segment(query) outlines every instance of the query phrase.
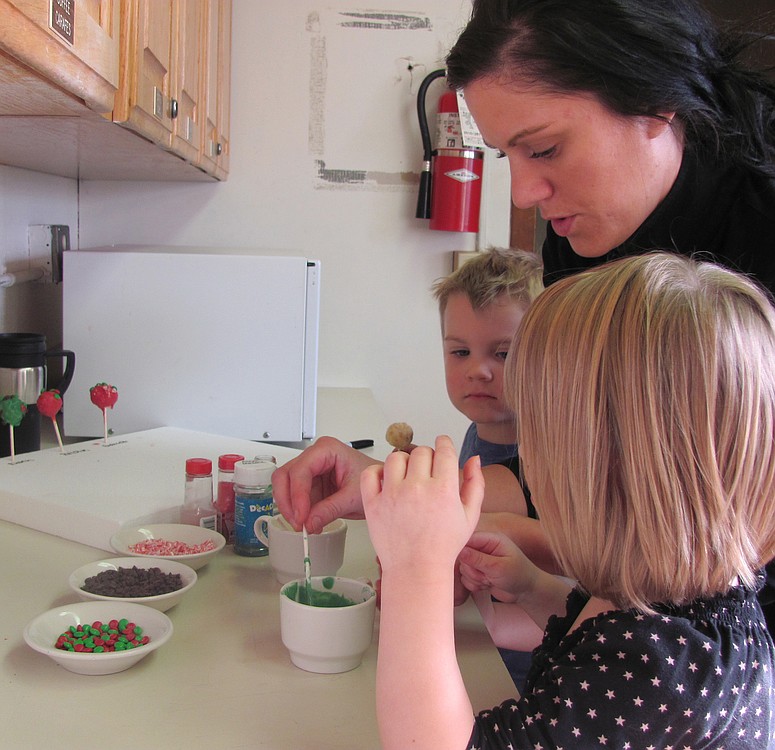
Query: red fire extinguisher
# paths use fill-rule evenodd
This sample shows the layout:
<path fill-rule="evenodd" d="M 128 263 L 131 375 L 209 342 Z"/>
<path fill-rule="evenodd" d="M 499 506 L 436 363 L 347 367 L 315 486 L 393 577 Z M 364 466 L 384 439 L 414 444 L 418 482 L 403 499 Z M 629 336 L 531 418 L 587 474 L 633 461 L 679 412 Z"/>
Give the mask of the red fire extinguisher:
<path fill-rule="evenodd" d="M 460 126 L 456 93 L 448 90 L 442 96 L 439 103 L 437 121 L 436 148 L 432 146 L 427 121 L 425 102 L 427 90 L 432 81 L 445 75 L 445 70 L 438 70 L 429 74 L 423 81 L 418 92 L 417 109 L 424 150 L 424 167 L 421 176 L 416 218 L 430 218 L 430 229 L 443 231 L 478 232 L 481 196 L 484 152 L 479 149 L 464 146 Z"/>

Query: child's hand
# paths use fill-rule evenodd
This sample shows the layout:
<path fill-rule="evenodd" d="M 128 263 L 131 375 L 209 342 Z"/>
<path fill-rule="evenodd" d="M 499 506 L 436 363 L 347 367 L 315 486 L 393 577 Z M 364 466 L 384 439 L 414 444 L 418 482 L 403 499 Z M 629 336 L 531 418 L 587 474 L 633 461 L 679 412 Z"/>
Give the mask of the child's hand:
<path fill-rule="evenodd" d="M 477 457 L 470 460 L 464 467 L 462 485 L 459 479 L 456 453 L 450 438 L 441 435 L 436 441 L 435 452 L 428 447 L 417 447 L 410 455 L 400 452 L 389 454 L 383 466 L 368 467 L 361 475 L 361 492 L 370 535 L 384 571 L 396 566 L 432 566 L 452 569 L 457 556 L 476 526 L 484 493 L 484 482 Z"/>
<path fill-rule="evenodd" d="M 517 602 L 521 595 L 535 588 L 541 572 L 524 554 L 515 543 L 502 534 L 477 531 L 470 539 L 459 555 L 461 580 L 466 588 L 472 592 L 487 590 L 498 600 L 504 602 Z"/>

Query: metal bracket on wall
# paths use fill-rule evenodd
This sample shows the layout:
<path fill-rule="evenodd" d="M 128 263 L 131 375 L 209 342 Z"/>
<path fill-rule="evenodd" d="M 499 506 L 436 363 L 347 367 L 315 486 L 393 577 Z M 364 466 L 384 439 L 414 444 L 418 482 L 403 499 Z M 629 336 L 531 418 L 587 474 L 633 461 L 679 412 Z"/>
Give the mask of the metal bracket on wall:
<path fill-rule="evenodd" d="M 55 284 L 61 283 L 63 278 L 62 265 L 62 253 L 70 249 L 69 225 L 28 225 L 28 245 L 30 257 L 42 256 L 47 258 L 45 264 L 48 277 L 50 272 L 50 281 Z"/>

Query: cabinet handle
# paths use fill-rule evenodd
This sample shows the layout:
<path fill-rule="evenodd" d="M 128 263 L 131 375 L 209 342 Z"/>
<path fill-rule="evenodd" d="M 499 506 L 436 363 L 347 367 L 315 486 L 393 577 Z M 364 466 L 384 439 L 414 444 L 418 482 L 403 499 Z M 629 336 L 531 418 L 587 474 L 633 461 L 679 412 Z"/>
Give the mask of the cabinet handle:
<path fill-rule="evenodd" d="M 218 156 L 222 155 L 223 150 L 223 146 L 220 142 L 216 144 L 216 155 Z"/>
<path fill-rule="evenodd" d="M 171 99 L 170 106 L 170 119 L 176 119 L 178 115 L 178 101 L 175 99 Z"/>

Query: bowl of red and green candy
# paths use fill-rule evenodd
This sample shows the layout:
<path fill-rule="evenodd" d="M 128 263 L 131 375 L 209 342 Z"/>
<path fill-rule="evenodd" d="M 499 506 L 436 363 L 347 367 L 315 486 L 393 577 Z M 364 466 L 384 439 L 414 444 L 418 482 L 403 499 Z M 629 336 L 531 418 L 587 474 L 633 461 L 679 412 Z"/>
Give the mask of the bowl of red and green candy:
<path fill-rule="evenodd" d="M 164 645 L 173 634 L 172 622 L 165 614 L 153 608 L 128 602 L 92 601 L 68 604 L 49 610 L 33 619 L 26 627 L 23 634 L 25 642 L 34 650 L 45 655 L 67 670 L 84 675 L 105 675 L 125 671 Z"/>

